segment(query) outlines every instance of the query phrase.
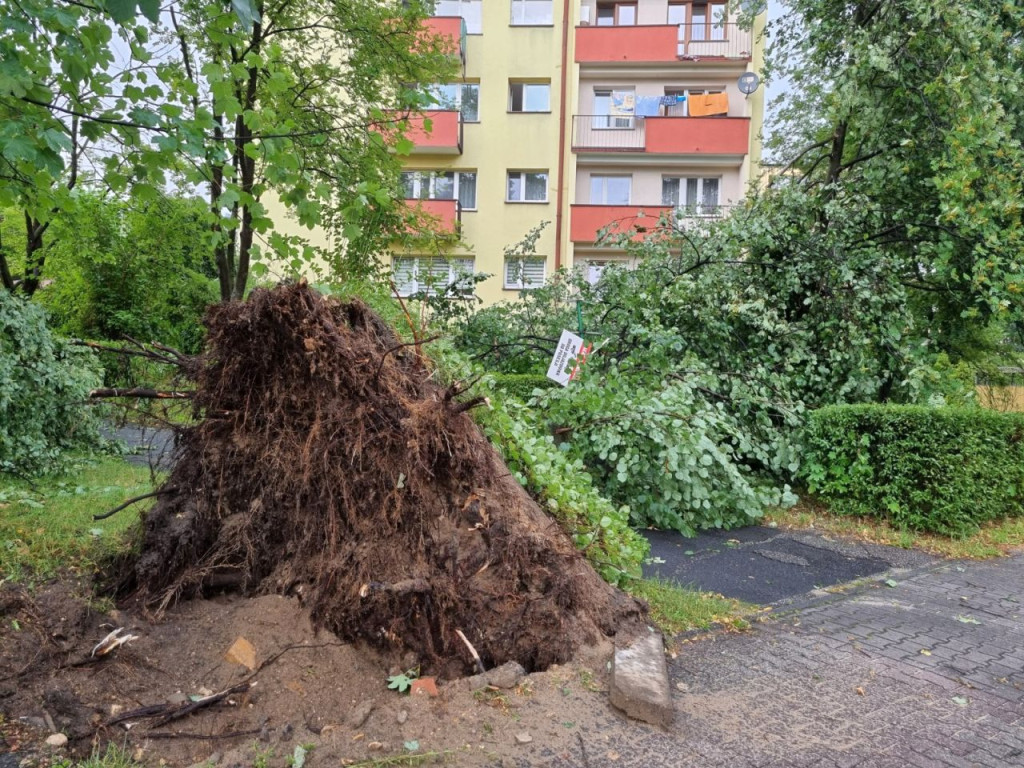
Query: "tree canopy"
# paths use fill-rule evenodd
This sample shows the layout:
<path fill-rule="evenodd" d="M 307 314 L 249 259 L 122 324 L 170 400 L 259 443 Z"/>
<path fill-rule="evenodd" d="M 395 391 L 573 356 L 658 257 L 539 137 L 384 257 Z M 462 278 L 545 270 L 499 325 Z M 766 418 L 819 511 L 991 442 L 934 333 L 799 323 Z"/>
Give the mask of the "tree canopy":
<path fill-rule="evenodd" d="M 401 228 L 401 211 L 394 206 L 397 166 L 395 151 L 409 148 L 401 138 L 408 113 L 424 103 L 421 84 L 444 79 L 454 72 L 449 40 L 426 33 L 422 21 L 429 10 L 421 3 L 285 0 L 177 0 L 164 6 L 150 0 L 97 0 L 90 2 L 28 0 L 0 3 L 0 23 L 7 32 L 0 45 L 0 205 L 25 211 L 27 238 L 23 273 L 17 281 L 6 254 L 0 254 L 0 269 L 5 287 L 32 293 L 39 284 L 45 258 L 43 238 L 53 220 L 75 203 L 74 190 L 84 182 L 119 195 L 129 189 L 138 199 L 156 199 L 172 179 L 208 196 L 208 244 L 215 254 L 222 299 L 242 297 L 255 261 L 268 253 L 297 266 L 312 255 L 302 241 L 275 232 L 265 201 L 274 194 L 302 224 L 327 226 L 365 255 Z"/>

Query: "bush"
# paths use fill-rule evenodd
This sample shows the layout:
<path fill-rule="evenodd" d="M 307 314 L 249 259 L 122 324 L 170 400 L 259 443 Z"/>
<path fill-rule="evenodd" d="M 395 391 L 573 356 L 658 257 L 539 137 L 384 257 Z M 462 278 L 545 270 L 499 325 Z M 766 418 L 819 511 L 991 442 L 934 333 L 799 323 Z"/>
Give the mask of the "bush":
<path fill-rule="evenodd" d="M 85 405 L 89 390 L 100 385 L 100 373 L 94 357 L 87 349 L 72 347 L 65 341 L 51 334 L 42 309 L 4 291 L 0 291 L 0 471 L 33 476 L 61 467 L 64 450 L 99 442 L 94 420 Z"/>
<path fill-rule="evenodd" d="M 493 377 L 495 387 L 507 395 L 525 401 L 530 399 L 536 390 L 545 390 L 558 386 L 555 382 L 542 375 L 530 374 L 500 374 Z"/>
<path fill-rule="evenodd" d="M 827 407 L 811 413 L 805 433 L 805 458 L 802 471 L 810 489 L 840 513 L 885 517 L 900 527 L 952 535 L 968 535 L 985 521 L 1024 514 L 1024 415 L 1001 413 L 974 408 L 932 408 L 913 406 L 860 405 Z"/>

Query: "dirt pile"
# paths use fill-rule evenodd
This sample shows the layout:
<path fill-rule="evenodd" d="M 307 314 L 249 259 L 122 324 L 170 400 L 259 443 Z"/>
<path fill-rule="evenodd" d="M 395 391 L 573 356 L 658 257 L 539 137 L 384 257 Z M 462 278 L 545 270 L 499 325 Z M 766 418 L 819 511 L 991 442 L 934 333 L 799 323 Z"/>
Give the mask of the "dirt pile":
<path fill-rule="evenodd" d="M 473 670 L 473 658 L 456 630 L 464 634 L 488 667 L 514 659 L 532 671 L 569 659 L 579 647 L 616 634 L 631 635 L 643 625 L 643 606 L 605 583 L 575 549 L 570 540 L 522 489 L 465 411 L 457 389 L 439 386 L 425 362 L 361 302 L 340 303 L 301 284 L 254 292 L 247 302 L 217 306 L 208 317 L 209 343 L 198 373 L 195 403 L 206 419 L 183 435 L 180 455 L 155 507 L 145 517 L 142 549 L 118 587 L 158 615 L 174 602 L 230 584 L 245 594 L 295 594 L 309 607 L 314 622 L 346 640 L 363 640 L 385 651 L 413 652 L 425 668 L 452 677 Z"/>

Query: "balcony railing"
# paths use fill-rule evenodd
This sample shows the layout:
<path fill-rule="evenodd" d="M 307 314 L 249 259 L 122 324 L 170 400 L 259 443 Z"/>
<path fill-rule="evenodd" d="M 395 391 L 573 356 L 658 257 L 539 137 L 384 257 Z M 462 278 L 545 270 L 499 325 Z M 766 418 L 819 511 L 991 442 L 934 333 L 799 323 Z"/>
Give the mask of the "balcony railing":
<path fill-rule="evenodd" d="M 466 44 L 467 34 L 465 21 L 462 17 L 452 16 L 438 16 L 425 19 L 422 27 L 429 33 L 448 41 L 447 52 L 453 56 L 457 56 L 464 67 L 466 62 Z"/>
<path fill-rule="evenodd" d="M 581 26 L 576 29 L 576 61 L 580 63 L 615 63 L 693 61 L 704 59 L 749 61 L 753 48 L 752 32 L 735 23 L 702 23 L 696 24 L 629 26 Z"/>
<path fill-rule="evenodd" d="M 440 199 L 405 199 L 405 205 L 415 213 L 417 221 L 410 228 L 410 233 L 420 235 L 428 232 L 440 235 L 451 235 L 458 236 L 461 231 L 461 221 L 462 207 L 458 200 Z"/>
<path fill-rule="evenodd" d="M 745 155 L 749 150 L 749 118 L 713 117 L 662 117 L 591 115 L 574 115 L 572 149 L 577 152 L 643 152 L 651 154 L 704 154 Z"/>
<path fill-rule="evenodd" d="M 463 149 L 463 123 L 460 112 L 456 110 L 431 110 L 421 114 L 408 116 L 409 126 L 405 136 L 415 144 L 412 154 L 461 154 Z M 430 121 L 431 126 L 429 132 L 426 127 L 426 120 Z"/>
<path fill-rule="evenodd" d="M 595 243 L 600 232 L 604 231 L 611 236 L 629 234 L 633 240 L 639 240 L 656 231 L 664 222 L 665 228 L 661 231 L 666 235 L 670 234 L 670 228 L 683 229 L 699 227 L 730 215 L 733 205 L 705 204 L 674 206 L 658 203 L 650 205 L 621 205 L 577 204 L 571 205 L 570 222 L 570 240 L 579 243 Z"/>

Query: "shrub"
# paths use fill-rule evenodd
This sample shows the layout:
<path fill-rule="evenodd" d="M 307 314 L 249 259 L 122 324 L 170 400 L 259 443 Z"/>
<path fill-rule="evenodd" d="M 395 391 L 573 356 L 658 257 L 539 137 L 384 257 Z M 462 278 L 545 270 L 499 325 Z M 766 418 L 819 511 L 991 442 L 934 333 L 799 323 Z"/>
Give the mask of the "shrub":
<path fill-rule="evenodd" d="M 495 387 L 507 395 L 524 401 L 530 399 L 536 390 L 544 390 L 559 386 L 545 376 L 533 374 L 500 374 L 493 377 Z"/>
<path fill-rule="evenodd" d="M 49 331 L 42 308 L 0 290 L 0 471 L 26 475 L 37 475 L 59 468 L 65 450 L 98 442 L 98 436 L 93 419 L 84 404 L 90 389 L 100 385 L 99 369 L 93 356 L 87 349 L 72 347 Z"/>
<path fill-rule="evenodd" d="M 805 451 L 802 472 L 810 491 L 829 502 L 837 512 L 885 517 L 900 527 L 964 536 L 988 520 L 1024 514 L 1024 415 L 1001 413 L 974 408 L 931 408 L 915 406 L 863 405 L 826 407 L 812 413 L 804 435 Z"/>

